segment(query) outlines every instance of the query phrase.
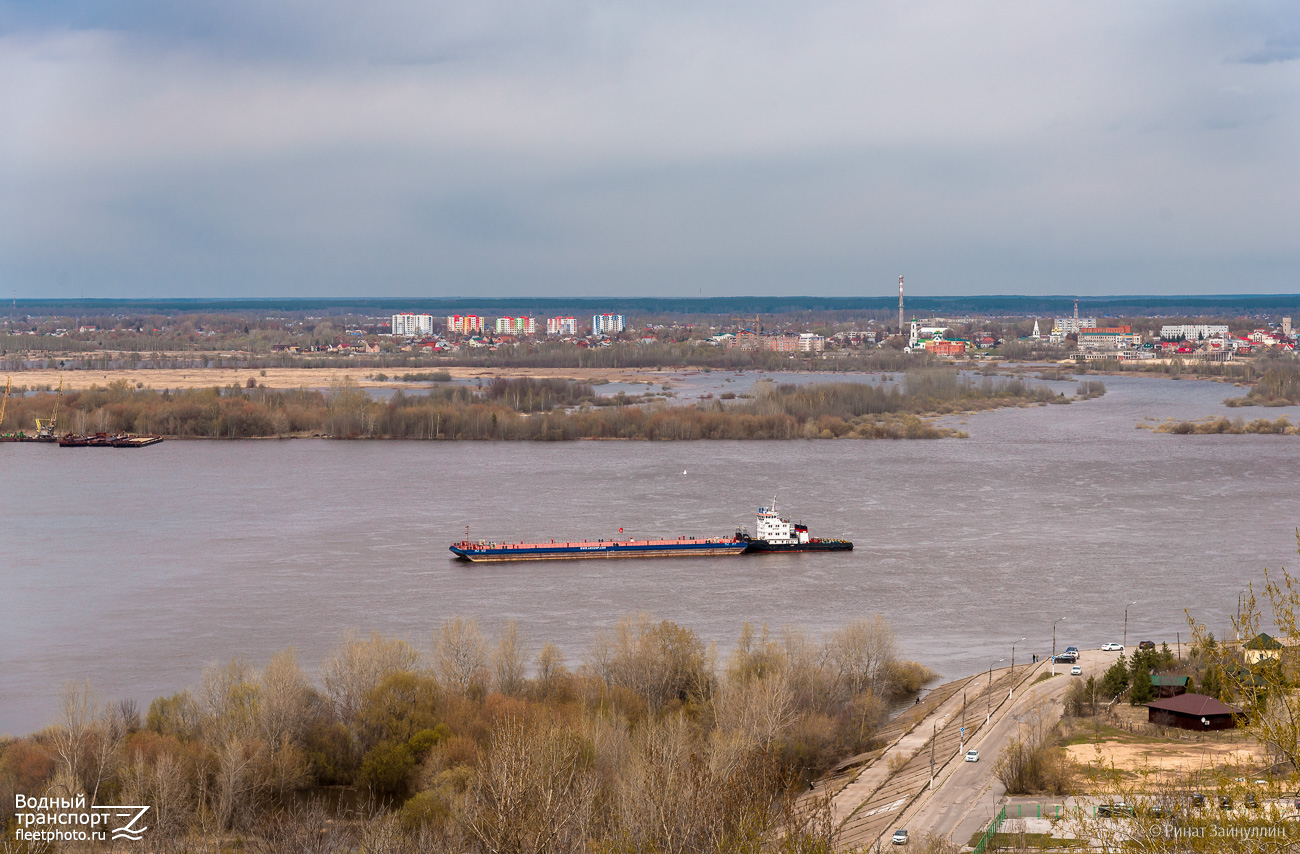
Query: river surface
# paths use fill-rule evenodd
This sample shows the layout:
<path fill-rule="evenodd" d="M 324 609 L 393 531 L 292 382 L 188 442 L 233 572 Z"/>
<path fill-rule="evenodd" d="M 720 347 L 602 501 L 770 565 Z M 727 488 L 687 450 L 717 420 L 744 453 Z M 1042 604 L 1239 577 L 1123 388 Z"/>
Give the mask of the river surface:
<path fill-rule="evenodd" d="M 136 451 L 0 443 L 0 732 L 25 733 L 53 721 L 61 684 L 88 678 L 104 699 L 134 698 L 145 708 L 153 697 L 195 685 L 205 664 L 241 655 L 259 664 L 287 645 L 314 671 L 350 626 L 400 636 L 427 650 L 443 618 L 473 615 L 491 638 L 504 620 L 515 619 L 532 647 L 555 641 L 577 665 L 594 632 L 637 610 L 690 627 L 726 654 L 744 623 L 799 627 L 816 638 L 854 619 L 881 612 L 894 624 L 902 652 L 949 677 L 984 669 L 1016 648 L 1017 663 L 1050 649 L 1055 618 L 1058 647 L 1122 640 L 1124 606 L 1130 601 L 1128 641 L 1187 639 L 1186 608 L 1222 635 L 1240 590 L 1266 567 L 1300 569 L 1294 530 L 1300 522 L 1300 437 L 1179 436 L 1134 429 L 1143 419 L 1216 415 L 1300 419 L 1300 409 L 1225 409 L 1220 400 L 1243 392 L 1227 384 L 1140 377 L 1105 377 L 1107 396 L 1071 405 L 1018 408 L 947 419 L 971 438 L 934 441 L 447 443 L 387 441 L 173 441 Z M 470 527 L 473 538 L 534 538 L 728 534 L 773 497 L 816 534 L 853 539 L 852 553 L 468 566 L 451 560 L 446 546 Z M 707 379 L 721 388 L 743 386 L 717 371 Z"/>

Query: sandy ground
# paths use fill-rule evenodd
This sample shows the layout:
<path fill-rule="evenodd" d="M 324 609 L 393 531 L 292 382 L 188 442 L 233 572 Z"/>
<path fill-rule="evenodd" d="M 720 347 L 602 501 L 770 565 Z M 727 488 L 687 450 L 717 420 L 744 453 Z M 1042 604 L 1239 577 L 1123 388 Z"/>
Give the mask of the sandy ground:
<path fill-rule="evenodd" d="M 159 389 L 198 388 L 236 384 L 243 386 L 250 379 L 269 388 L 286 389 L 303 387 L 325 388 L 347 376 L 365 388 L 427 388 L 432 384 L 425 382 L 408 383 L 367 379 L 367 375 L 414 373 L 446 370 L 455 378 L 533 377 L 538 378 L 559 377 L 590 382 L 655 383 L 668 376 L 670 372 L 636 368 L 613 369 L 609 368 L 582 369 L 576 368 L 514 368 L 508 369 L 465 367 L 407 367 L 402 368 L 284 368 L 250 369 L 159 369 L 103 371 L 89 370 L 62 371 L 52 370 L 24 371 L 13 374 L 14 385 L 58 387 L 61 379 L 65 390 L 85 389 L 93 385 L 104 386 L 116 380 L 124 380 L 134 386 Z M 694 373 L 699 371 L 683 370 L 670 373 Z"/>
<path fill-rule="evenodd" d="M 1100 759 L 1109 767 L 1113 764 L 1116 770 L 1134 772 L 1148 771 L 1164 775 L 1181 776 L 1194 772 L 1237 765 L 1257 767 L 1262 763 L 1263 751 L 1253 743 L 1227 743 L 1205 742 L 1136 744 L 1102 740 L 1099 753 L 1097 745 L 1091 743 L 1068 746 L 1066 750 L 1071 758 L 1082 764 L 1094 764 Z"/>

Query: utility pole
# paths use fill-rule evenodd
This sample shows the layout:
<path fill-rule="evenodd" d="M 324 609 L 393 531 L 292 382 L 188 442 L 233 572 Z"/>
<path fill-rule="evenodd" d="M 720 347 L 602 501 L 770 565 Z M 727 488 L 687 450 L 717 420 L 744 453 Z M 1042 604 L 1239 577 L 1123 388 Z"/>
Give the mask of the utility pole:
<path fill-rule="evenodd" d="M 1055 675 L 1056 651 L 1056 624 L 1066 619 L 1065 617 L 1062 617 L 1053 622 L 1053 632 L 1052 653 L 1051 672 L 1053 676 Z"/>
<path fill-rule="evenodd" d="M 988 686 L 986 693 L 987 706 L 986 719 L 986 725 L 991 719 L 991 673 L 993 664 L 1000 663 L 1004 659 L 999 659 L 990 663 L 989 667 Z"/>
<path fill-rule="evenodd" d="M 963 688 L 962 719 L 959 740 L 959 753 L 964 753 L 964 736 L 966 725 L 966 717 L 967 695 L 966 688 Z"/>
<path fill-rule="evenodd" d="M 1127 624 L 1128 608 L 1137 603 L 1134 601 L 1125 606 L 1124 617 L 1124 627 L 1123 644 L 1125 648 L 1125 653 L 1127 653 Z"/>
<path fill-rule="evenodd" d="M 1014 653 L 1016 644 L 1025 640 L 1027 638 L 1023 637 L 1012 644 L 1011 669 L 1011 679 L 1009 689 L 1008 700 L 1012 699 L 1014 690 L 1014 680 L 1015 676 L 1014 669 Z"/>
<path fill-rule="evenodd" d="M 930 768 L 930 779 L 929 788 L 933 789 L 934 785 L 935 767 L 935 743 L 937 739 L 937 721 L 933 725 L 931 745 Z"/>

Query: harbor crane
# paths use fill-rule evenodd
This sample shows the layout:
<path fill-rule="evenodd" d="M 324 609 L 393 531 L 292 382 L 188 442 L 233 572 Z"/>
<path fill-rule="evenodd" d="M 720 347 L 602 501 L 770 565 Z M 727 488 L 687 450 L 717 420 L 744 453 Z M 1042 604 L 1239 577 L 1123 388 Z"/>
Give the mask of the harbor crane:
<path fill-rule="evenodd" d="M 60 377 L 60 383 L 53 411 L 51 418 L 47 420 L 35 419 L 36 429 L 36 434 L 38 438 L 56 438 L 57 423 L 63 387 L 63 381 Z"/>

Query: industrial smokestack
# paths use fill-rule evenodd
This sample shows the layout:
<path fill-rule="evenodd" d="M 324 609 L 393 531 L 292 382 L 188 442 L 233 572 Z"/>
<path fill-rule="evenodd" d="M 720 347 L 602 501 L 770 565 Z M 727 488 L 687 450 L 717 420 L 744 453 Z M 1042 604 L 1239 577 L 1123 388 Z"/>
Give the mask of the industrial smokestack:
<path fill-rule="evenodd" d="M 898 325 L 900 336 L 903 332 L 904 324 L 904 309 L 903 286 L 904 279 L 903 275 L 899 275 L 899 302 Z"/>

